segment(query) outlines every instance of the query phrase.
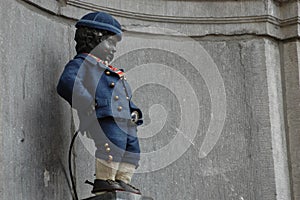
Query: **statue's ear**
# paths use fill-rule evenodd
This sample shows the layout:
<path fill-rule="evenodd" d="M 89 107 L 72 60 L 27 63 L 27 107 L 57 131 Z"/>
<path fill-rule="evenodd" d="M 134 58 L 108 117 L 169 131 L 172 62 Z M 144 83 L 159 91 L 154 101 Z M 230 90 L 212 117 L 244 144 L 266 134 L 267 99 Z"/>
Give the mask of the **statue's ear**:
<path fill-rule="evenodd" d="M 93 42 L 94 41 L 94 37 L 92 36 L 87 36 L 86 38 L 86 42 L 89 44 Z"/>

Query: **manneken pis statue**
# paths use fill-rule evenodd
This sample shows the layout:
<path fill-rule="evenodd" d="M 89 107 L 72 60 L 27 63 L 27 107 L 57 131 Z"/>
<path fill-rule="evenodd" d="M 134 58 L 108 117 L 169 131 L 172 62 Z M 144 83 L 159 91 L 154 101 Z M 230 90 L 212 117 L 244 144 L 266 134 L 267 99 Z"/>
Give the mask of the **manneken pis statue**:
<path fill-rule="evenodd" d="M 57 90 L 58 94 L 66 100 L 72 107 L 76 109 L 79 117 L 80 123 L 79 129 L 81 133 L 86 133 L 94 140 L 96 148 L 95 156 L 96 158 L 95 165 L 96 179 L 94 180 L 92 193 L 97 194 L 110 191 L 125 191 L 140 194 L 140 190 L 129 184 L 140 159 L 140 151 L 139 142 L 137 136 L 137 126 L 143 123 L 141 110 L 132 102 L 132 92 L 125 76 L 124 70 L 114 67 L 108 64 L 113 60 L 117 44 L 122 38 L 122 32 L 120 23 L 112 16 L 103 12 L 93 12 L 82 17 L 76 24 L 76 31 L 75 38 L 77 55 L 66 65 L 58 83 Z"/>

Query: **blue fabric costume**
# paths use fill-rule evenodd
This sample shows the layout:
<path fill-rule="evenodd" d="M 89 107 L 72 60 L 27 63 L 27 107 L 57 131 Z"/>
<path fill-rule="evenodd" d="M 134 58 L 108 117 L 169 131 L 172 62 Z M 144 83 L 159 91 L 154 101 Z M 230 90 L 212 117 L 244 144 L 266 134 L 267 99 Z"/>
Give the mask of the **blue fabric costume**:
<path fill-rule="evenodd" d="M 66 65 L 58 83 L 57 88 L 58 94 L 66 100 L 71 106 L 77 110 L 80 121 L 80 132 L 88 131 L 95 142 L 96 148 L 96 157 L 104 160 L 118 162 L 126 162 L 138 166 L 138 162 L 140 158 L 140 151 L 139 142 L 137 136 L 137 126 L 143 124 L 141 110 L 131 101 L 132 93 L 129 85 L 124 77 L 120 77 L 114 70 L 100 62 L 92 56 L 87 54 L 78 54 Z M 131 114 L 134 111 L 138 113 L 138 120 L 132 123 Z"/>

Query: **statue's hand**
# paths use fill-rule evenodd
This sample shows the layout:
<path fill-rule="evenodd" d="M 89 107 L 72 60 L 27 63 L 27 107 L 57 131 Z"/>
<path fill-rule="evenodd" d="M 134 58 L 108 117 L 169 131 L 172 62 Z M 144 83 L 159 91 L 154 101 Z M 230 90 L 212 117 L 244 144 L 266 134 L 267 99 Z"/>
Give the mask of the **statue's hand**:
<path fill-rule="evenodd" d="M 137 111 L 133 111 L 131 114 L 131 118 L 132 122 L 136 123 L 138 121 L 139 117 L 139 115 Z"/>

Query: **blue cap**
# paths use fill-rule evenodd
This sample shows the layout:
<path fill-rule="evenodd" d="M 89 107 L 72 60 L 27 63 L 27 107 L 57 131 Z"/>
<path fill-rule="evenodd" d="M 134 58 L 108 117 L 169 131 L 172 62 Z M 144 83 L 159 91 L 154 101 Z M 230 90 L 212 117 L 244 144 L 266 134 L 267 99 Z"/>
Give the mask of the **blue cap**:
<path fill-rule="evenodd" d="M 75 27 L 77 28 L 81 26 L 93 28 L 101 30 L 105 30 L 114 33 L 120 37 L 121 40 L 122 34 L 121 26 L 120 24 L 115 18 L 108 14 L 104 12 L 92 12 L 94 13 L 90 13 L 84 16 L 76 23 Z"/>

